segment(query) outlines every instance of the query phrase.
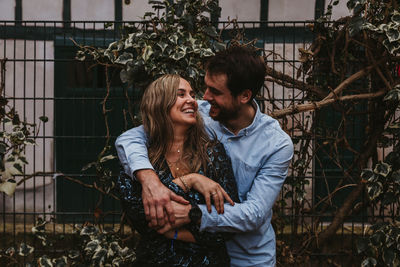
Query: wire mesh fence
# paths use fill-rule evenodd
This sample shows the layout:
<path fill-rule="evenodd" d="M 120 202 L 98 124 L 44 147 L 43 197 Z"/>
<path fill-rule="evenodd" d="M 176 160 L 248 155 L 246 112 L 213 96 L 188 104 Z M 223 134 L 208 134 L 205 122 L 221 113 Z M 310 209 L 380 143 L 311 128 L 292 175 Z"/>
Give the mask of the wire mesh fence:
<path fill-rule="evenodd" d="M 104 67 L 98 66 L 89 61 L 75 61 L 76 46 L 74 42 L 85 45 L 106 47 L 121 36 L 121 28 L 128 22 L 68 21 L 0 21 L 0 58 L 2 62 L 2 93 L 24 121 L 32 123 L 35 145 L 26 147 L 26 164 L 23 170 L 24 175 L 16 175 L 17 182 L 22 181 L 12 196 L 0 195 L 0 247 L 5 248 L 10 245 L 28 238 L 37 217 L 53 220 L 52 233 L 65 235 L 71 232 L 73 224 L 89 222 L 114 226 L 119 224 L 121 215 L 118 201 L 82 184 L 92 184 L 96 175 L 95 171 L 81 171 L 84 166 L 94 161 L 104 146 L 107 135 L 111 137 L 111 145 L 121 132 L 133 126 L 126 121 L 127 100 L 128 95 L 134 110 L 138 112 L 139 94 L 119 81 L 118 69 L 110 69 L 112 83 L 110 92 L 106 92 Z M 299 195 L 289 194 L 291 185 L 286 185 L 281 195 L 280 205 L 276 212 L 284 219 L 275 226 L 278 239 L 284 240 L 288 246 L 300 245 L 298 236 L 310 235 L 323 228 L 333 218 L 327 213 L 315 213 L 316 206 L 334 188 L 343 174 L 343 170 L 329 164 L 329 159 L 321 155 L 317 161 L 314 156 L 301 178 L 291 168 L 287 181 L 301 181 L 305 195 L 300 205 L 296 199 Z M 268 66 L 302 83 L 306 82 L 307 76 L 296 77 L 301 63 L 299 59 L 299 49 L 307 47 L 313 40 L 309 22 L 271 22 L 250 21 L 237 23 L 248 39 L 257 39 L 256 46 L 262 48 Z M 357 236 L 363 233 L 371 218 L 377 215 L 373 207 L 347 219 L 338 232 L 337 237 L 332 243 L 335 248 L 330 251 L 316 252 L 311 256 L 355 255 L 354 244 Z M 293 86 L 280 83 L 271 78 L 266 80 L 265 87 L 258 99 L 263 111 L 267 113 L 289 106 L 294 103 L 303 101 L 307 93 Z M 335 127 L 335 117 L 329 112 L 307 113 L 289 116 L 281 120 L 281 125 L 291 136 L 298 149 L 300 143 L 308 142 L 311 149 L 324 140 L 316 140 L 306 127 L 300 128 L 296 124 L 306 125 L 318 120 Z M 365 118 L 355 114 L 350 128 L 352 141 L 355 146 L 363 141 L 362 132 Z M 226 41 L 231 37 L 232 26 L 227 22 L 221 22 L 217 25 Z M 107 95 L 109 130 L 108 134 L 103 115 L 104 99 Z M 315 229 L 310 229 L 316 219 L 323 222 Z M 339 206 L 343 195 L 339 195 L 332 206 Z M 302 154 L 296 154 L 292 163 L 302 159 Z M 391 214 L 380 211 L 381 216 Z M 3 129 L 10 127 L 3 124 Z"/>

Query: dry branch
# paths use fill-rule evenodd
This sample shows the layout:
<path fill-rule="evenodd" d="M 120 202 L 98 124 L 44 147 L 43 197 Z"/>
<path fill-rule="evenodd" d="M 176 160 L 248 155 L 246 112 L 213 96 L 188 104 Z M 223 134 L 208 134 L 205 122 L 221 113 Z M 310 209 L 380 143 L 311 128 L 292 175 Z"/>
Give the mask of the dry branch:
<path fill-rule="evenodd" d="M 321 98 L 325 96 L 326 94 L 322 89 L 316 86 L 311 86 L 301 81 L 299 81 L 288 75 L 284 74 L 281 72 L 277 71 L 270 67 L 266 65 L 266 74 L 276 79 L 272 80 L 268 78 L 265 80 L 274 82 L 281 81 L 284 83 L 289 84 L 296 88 L 300 90 L 305 90 L 314 93 Z"/>
<path fill-rule="evenodd" d="M 327 106 L 339 101 L 359 100 L 364 99 L 370 99 L 378 97 L 380 97 L 386 93 L 386 91 L 384 90 L 380 90 L 374 93 L 369 93 L 354 95 L 345 96 L 336 98 L 331 98 L 324 100 L 319 101 L 305 104 L 295 105 L 291 107 L 276 111 L 273 112 L 269 115 L 275 118 L 280 118 L 284 116 L 314 110 L 319 109 L 325 106 Z"/>

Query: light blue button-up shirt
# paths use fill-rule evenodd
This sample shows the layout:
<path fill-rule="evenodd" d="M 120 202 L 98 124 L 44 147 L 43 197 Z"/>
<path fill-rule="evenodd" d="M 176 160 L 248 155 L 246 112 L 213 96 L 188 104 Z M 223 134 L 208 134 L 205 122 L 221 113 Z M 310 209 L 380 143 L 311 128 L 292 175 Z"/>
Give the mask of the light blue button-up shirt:
<path fill-rule="evenodd" d="M 226 243 L 231 260 L 231 266 L 241 267 L 246 266 L 274 266 L 276 261 L 275 234 L 271 224 L 272 208 L 287 175 L 289 163 L 293 155 L 293 145 L 291 139 L 281 128 L 276 120 L 260 112 L 258 105 L 252 124 L 241 130 L 235 135 L 219 122 L 212 119 L 208 114 L 210 106 L 207 101 L 198 101 L 199 108 L 210 136 L 216 136 L 224 145 L 227 153 L 231 160 L 241 202 L 234 205 L 225 204 L 224 214 L 217 214 L 215 207 L 209 214 L 205 205 L 199 205 L 202 211 L 201 230 L 212 232 L 235 232 L 234 237 Z M 128 130 L 117 138 L 116 145 L 118 155 L 126 173 L 131 175 L 136 171 L 142 169 L 154 169 L 147 158 L 146 137 L 142 126 Z"/>

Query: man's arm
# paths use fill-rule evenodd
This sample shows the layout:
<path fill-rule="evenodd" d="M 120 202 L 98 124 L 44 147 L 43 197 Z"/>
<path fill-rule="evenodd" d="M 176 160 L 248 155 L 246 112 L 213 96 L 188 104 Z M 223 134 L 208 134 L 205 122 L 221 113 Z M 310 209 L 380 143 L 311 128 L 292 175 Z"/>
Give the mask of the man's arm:
<path fill-rule="evenodd" d="M 161 183 L 148 158 L 148 153 L 146 145 L 147 141 L 146 135 L 142 126 L 140 126 L 127 131 L 118 137 L 115 144 L 118 156 L 126 174 L 133 178 L 135 177 L 142 184 L 142 197 L 146 219 L 150 221 L 152 226 L 163 226 L 165 223 L 164 217 L 166 214 L 170 224 L 175 224 L 175 216 L 171 204 L 171 200 L 184 204 L 189 203 L 183 198 L 175 194 Z"/>
<path fill-rule="evenodd" d="M 290 161 L 293 155 L 293 145 L 290 139 L 288 138 L 281 143 L 276 151 L 261 168 L 255 178 L 252 186 L 250 190 L 247 194 L 247 199 L 241 203 L 237 203 L 233 206 L 224 204 L 224 214 L 218 214 L 213 205 L 211 214 L 208 212 L 206 205 L 199 205 L 202 212 L 201 226 L 200 231 L 217 232 L 246 232 L 256 230 L 264 223 L 268 213 L 272 212 L 273 205 L 280 191 L 286 177 Z M 190 222 L 188 214 L 191 206 L 183 205 L 173 202 L 172 204 L 176 217 L 175 227 L 181 226 Z M 159 233 L 164 233 L 173 227 L 167 223 L 164 227 L 158 230 Z"/>
<path fill-rule="evenodd" d="M 250 190 L 247 194 L 247 199 L 241 203 L 237 203 L 233 206 L 225 204 L 225 210 L 224 214 L 217 214 L 214 208 L 211 213 L 207 213 L 207 207 L 200 205 L 199 206 L 202 211 L 201 230 L 212 232 L 245 232 L 252 231 L 259 228 L 266 220 L 268 213 L 272 212 L 273 205 L 280 191 L 288 172 L 288 167 L 293 154 L 293 145 L 290 139 L 286 138 L 279 146 L 263 165 L 257 174 Z"/>

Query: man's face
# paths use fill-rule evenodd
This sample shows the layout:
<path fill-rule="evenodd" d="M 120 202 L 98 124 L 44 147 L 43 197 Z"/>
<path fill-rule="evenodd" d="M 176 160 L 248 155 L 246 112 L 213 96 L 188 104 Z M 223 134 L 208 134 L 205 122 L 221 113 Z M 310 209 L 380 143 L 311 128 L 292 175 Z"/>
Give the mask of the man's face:
<path fill-rule="evenodd" d="M 206 90 L 204 94 L 203 99 L 207 101 L 211 104 L 209 114 L 212 119 L 222 122 L 222 123 L 230 120 L 238 118 L 239 108 L 240 108 L 238 98 L 233 96 L 227 86 L 227 74 L 218 74 L 210 75 L 207 71 L 205 78 Z"/>

